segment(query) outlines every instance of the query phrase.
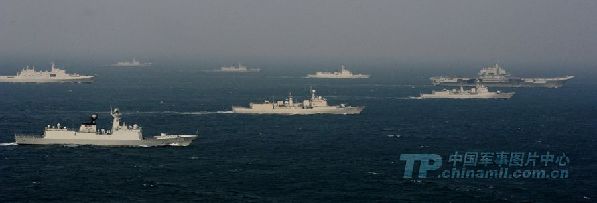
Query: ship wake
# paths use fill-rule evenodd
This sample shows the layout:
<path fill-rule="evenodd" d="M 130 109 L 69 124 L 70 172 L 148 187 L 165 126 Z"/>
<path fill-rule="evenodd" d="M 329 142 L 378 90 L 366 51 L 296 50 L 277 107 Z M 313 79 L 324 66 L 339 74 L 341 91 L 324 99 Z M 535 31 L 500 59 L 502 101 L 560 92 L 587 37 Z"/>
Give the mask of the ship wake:
<path fill-rule="evenodd" d="M 168 114 L 187 115 L 196 115 L 217 114 L 229 114 L 234 112 L 232 111 L 136 111 L 134 112 L 126 112 L 124 113 L 131 114 Z M 78 112 L 89 113 L 93 113 L 108 114 L 111 112 L 105 111 L 53 111 L 56 113 L 74 113 Z"/>
<path fill-rule="evenodd" d="M 218 114 L 229 114 L 234 112 L 232 111 L 207 111 L 189 112 L 170 111 L 151 111 L 147 112 L 133 112 L 129 114 L 166 114 L 185 115 L 199 115 Z"/>
<path fill-rule="evenodd" d="M 400 97 L 396 99 L 407 100 L 418 100 L 422 99 L 421 97 L 409 96 L 407 97 Z"/>

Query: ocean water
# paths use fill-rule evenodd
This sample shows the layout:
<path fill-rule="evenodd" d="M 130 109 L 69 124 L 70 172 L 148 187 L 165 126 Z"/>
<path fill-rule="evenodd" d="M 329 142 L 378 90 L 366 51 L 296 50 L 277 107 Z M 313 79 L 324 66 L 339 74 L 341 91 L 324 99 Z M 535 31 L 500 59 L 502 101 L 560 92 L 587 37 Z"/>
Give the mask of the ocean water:
<path fill-rule="evenodd" d="M 207 73 L 191 68 L 170 68 L 157 66 L 145 69 L 100 68 L 81 71 L 97 75 L 96 82 L 91 84 L 0 84 L 0 201 L 219 201 L 282 202 L 297 201 L 470 202 L 594 202 L 597 197 L 597 180 L 592 173 L 597 170 L 595 147 L 597 131 L 597 84 L 591 75 L 581 74 L 562 88 L 554 89 L 533 88 L 501 89 L 518 93 L 510 100 L 412 100 L 407 97 L 439 88 L 429 85 L 428 77 L 441 72 L 411 68 L 407 71 L 384 69 L 372 70 L 373 78 L 366 80 L 317 80 L 300 78 L 306 71 L 297 70 L 289 72 L 266 70 L 262 73 L 240 74 Z M 405 162 L 400 160 L 400 154 L 438 154 L 446 156 L 456 151 L 563 152 L 570 157 L 569 178 L 548 180 L 514 179 L 403 179 Z M 186 134 L 198 131 L 201 137 L 188 147 L 135 148 L 110 148 L 86 146 L 17 146 L 12 144 L 14 133 L 39 133 L 45 125 L 58 123 L 75 128 L 92 113 L 99 113 L 99 127 L 108 128 L 111 120 L 108 112 L 111 107 L 119 107 L 124 114 L 123 120 L 128 123 L 140 123 L 146 137 L 162 132 Z M 298 99 L 306 97 L 312 86 L 332 104 L 344 103 L 367 106 L 361 115 L 263 116 L 231 114 L 230 107 L 273 98 L 281 99 L 291 91 Z"/>

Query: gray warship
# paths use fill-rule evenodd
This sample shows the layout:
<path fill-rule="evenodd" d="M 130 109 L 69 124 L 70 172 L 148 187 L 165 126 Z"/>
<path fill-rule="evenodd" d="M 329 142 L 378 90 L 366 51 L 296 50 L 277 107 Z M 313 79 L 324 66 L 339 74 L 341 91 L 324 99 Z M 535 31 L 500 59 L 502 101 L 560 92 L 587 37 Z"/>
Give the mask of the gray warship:
<path fill-rule="evenodd" d="M 431 77 L 430 79 L 434 85 L 445 86 L 475 86 L 478 81 L 486 86 L 493 87 L 537 87 L 558 88 L 563 86 L 565 82 L 575 77 L 573 76 L 567 76 L 551 78 L 527 78 L 513 77 L 501 67 L 497 64 L 495 65 L 481 69 L 477 78 L 459 77 L 447 77 L 443 76 Z"/>
<path fill-rule="evenodd" d="M 193 140 L 197 138 L 197 135 L 170 135 L 163 133 L 159 135 L 148 138 L 144 138 L 142 134 L 142 128 L 136 124 L 128 125 L 121 121 L 121 114 L 117 107 L 111 111 L 113 122 L 111 130 L 97 129 L 96 124 L 97 114 L 92 114 L 89 122 L 82 123 L 77 131 L 68 129 L 59 123 L 55 126 L 48 125 L 44 130 L 42 135 L 15 135 L 16 144 L 23 145 L 89 145 L 112 146 L 134 146 L 143 147 L 166 146 L 189 146 Z"/>
<path fill-rule="evenodd" d="M 130 61 L 124 61 L 118 62 L 114 64 L 113 64 L 109 66 L 116 67 L 149 67 L 153 64 L 149 62 L 143 62 L 143 63 L 137 60 L 135 59 L 137 58 L 134 58 Z"/>
<path fill-rule="evenodd" d="M 236 73 L 246 73 L 255 72 L 259 72 L 262 70 L 259 68 L 248 68 L 248 67 L 241 64 L 242 63 L 238 63 L 231 66 L 226 66 L 220 67 L 220 69 L 213 70 L 210 72 L 217 72 Z"/>
<path fill-rule="evenodd" d="M 59 82 L 66 83 L 64 82 L 81 83 L 89 83 L 93 82 L 94 76 L 89 76 L 81 75 L 74 73 L 68 73 L 63 69 L 59 68 L 52 62 L 50 71 L 36 71 L 34 67 L 30 67 L 28 66 L 24 68 L 15 75 L 13 76 L 0 76 L 0 82 L 17 83 L 48 83 Z"/>
<path fill-rule="evenodd" d="M 441 91 L 434 91 L 430 94 L 422 94 L 418 97 L 413 97 L 416 99 L 510 99 L 516 92 L 510 92 L 504 93 L 499 91 L 493 92 L 489 91 L 487 87 L 480 83 L 477 83 L 476 86 L 466 91 L 462 86 L 458 89 L 449 90 L 445 89 Z"/>
<path fill-rule="evenodd" d="M 317 72 L 313 74 L 309 74 L 304 78 L 310 78 L 329 79 L 365 79 L 370 77 L 370 75 L 366 74 L 355 74 L 345 68 L 345 65 L 341 65 L 341 67 L 339 71 L 335 72 Z"/>
<path fill-rule="evenodd" d="M 281 101 L 271 102 L 266 100 L 264 103 L 250 103 L 250 107 L 241 107 L 233 106 L 232 109 L 234 113 L 249 114 L 276 114 L 297 115 L 320 114 L 359 114 L 365 107 L 359 107 L 347 106 L 344 104 L 333 106 L 328 105 L 327 99 L 315 95 L 316 90 L 311 90 L 311 98 L 303 101 L 302 103 L 295 103 L 291 94 L 285 101 Z"/>

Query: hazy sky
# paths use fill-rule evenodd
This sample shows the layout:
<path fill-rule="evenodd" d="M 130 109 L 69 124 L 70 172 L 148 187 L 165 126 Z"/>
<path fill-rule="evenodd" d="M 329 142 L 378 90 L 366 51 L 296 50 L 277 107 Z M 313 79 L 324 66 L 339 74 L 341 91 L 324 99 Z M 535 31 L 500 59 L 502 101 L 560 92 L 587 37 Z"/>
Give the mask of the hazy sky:
<path fill-rule="evenodd" d="M 239 60 L 310 61 L 365 61 L 386 60 L 411 63 L 464 61 L 473 62 L 548 63 L 597 65 L 597 1 L 593 0 L 408 0 L 363 0 L 359 1 L 339 0 L 270 0 L 244 0 L 232 1 L 222 0 L 158 1 L 140 0 L 136 1 L 120 0 L 87 1 L 83 0 L 1 0 L 0 5 L 0 59 L 9 61 L 33 59 L 48 60 L 113 60 L 136 56 L 141 58 L 189 61 L 209 60 L 235 62 Z"/>

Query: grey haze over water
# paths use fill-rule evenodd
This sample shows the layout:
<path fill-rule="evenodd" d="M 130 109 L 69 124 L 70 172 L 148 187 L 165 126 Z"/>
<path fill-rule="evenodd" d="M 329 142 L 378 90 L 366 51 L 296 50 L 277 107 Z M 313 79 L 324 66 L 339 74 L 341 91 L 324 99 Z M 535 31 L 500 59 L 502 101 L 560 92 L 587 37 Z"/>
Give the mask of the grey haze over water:
<path fill-rule="evenodd" d="M 328 64 L 347 63 L 360 65 L 367 64 L 460 64 L 475 65 L 497 63 L 530 65 L 529 67 L 574 67 L 594 68 L 597 60 L 597 1 L 587 0 L 548 0 L 524 1 L 516 0 L 482 1 L 477 0 L 421 1 L 376 0 L 368 1 L 329 0 L 325 1 L 271 1 L 261 0 L 239 1 L 147 1 L 90 1 L 62 0 L 48 1 L 8 0 L 0 2 L 0 60 L 5 64 L 41 64 L 49 62 L 103 64 L 134 57 L 164 63 L 205 63 L 226 64 L 240 61 L 257 64 Z M 0 69 L 10 68 L 3 64 Z"/>

